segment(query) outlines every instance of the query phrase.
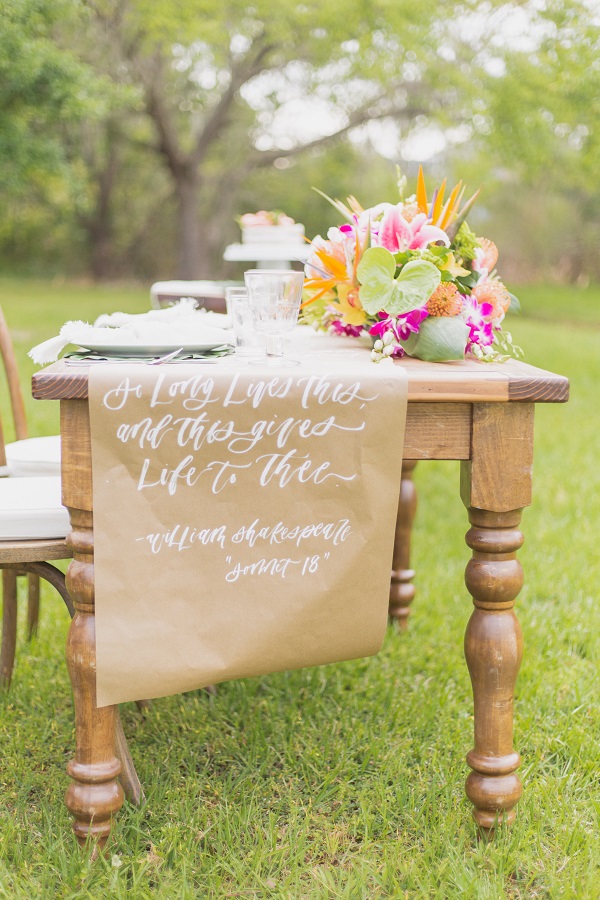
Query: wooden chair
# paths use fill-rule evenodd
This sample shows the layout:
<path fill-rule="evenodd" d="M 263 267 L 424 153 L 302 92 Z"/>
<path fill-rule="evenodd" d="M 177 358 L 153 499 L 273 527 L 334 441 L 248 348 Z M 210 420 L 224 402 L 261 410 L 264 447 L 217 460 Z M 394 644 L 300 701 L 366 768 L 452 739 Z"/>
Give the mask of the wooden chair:
<path fill-rule="evenodd" d="M 152 285 L 150 291 L 151 304 L 153 308 L 159 309 L 170 305 L 185 297 L 190 297 L 195 299 L 198 308 L 204 308 L 208 311 L 226 313 L 225 292 L 226 282 L 204 281 L 167 281 L 165 282 L 157 282 Z"/>
<path fill-rule="evenodd" d="M 6 375 L 16 441 L 6 446 L 0 417 L 0 564 L 3 587 L 3 623 L 0 653 L 0 687 L 8 687 L 12 677 L 16 643 L 17 615 L 17 580 L 19 575 L 27 575 L 28 581 L 27 635 L 30 639 L 38 627 L 40 600 L 40 576 L 52 584 L 63 598 L 71 614 L 73 610 L 61 572 L 49 562 L 72 557 L 66 545 L 66 536 L 69 529 L 68 517 L 60 501 L 60 446 L 58 437 L 47 439 L 28 439 L 25 409 L 11 337 L 0 307 L 0 350 Z"/>
<path fill-rule="evenodd" d="M 3 616 L 0 655 L 0 688 L 9 688 L 13 673 L 17 632 L 17 580 L 21 574 L 28 577 L 28 639 L 34 634 L 38 624 L 41 577 L 53 586 L 62 598 L 72 619 L 75 611 L 66 586 L 65 576 L 51 561 L 71 559 L 72 553 L 67 538 L 70 528 L 67 510 L 61 504 L 61 474 L 44 474 L 44 465 L 53 463 L 51 458 L 42 461 L 41 475 L 24 474 L 17 464 L 15 473 L 7 459 L 2 421 L 0 416 L 0 568 L 2 575 Z M 25 411 L 12 342 L 0 307 L 0 347 L 8 384 L 16 441 L 11 447 L 15 447 L 22 441 L 30 445 L 18 459 L 19 465 L 25 461 L 25 472 L 35 471 L 34 461 L 43 458 L 35 445 L 36 439 L 27 439 Z M 122 766 L 120 778 L 126 795 L 137 806 L 144 796 L 131 758 L 119 717 L 115 738 L 115 749 Z M 27 451 L 33 447 L 33 454 Z"/>

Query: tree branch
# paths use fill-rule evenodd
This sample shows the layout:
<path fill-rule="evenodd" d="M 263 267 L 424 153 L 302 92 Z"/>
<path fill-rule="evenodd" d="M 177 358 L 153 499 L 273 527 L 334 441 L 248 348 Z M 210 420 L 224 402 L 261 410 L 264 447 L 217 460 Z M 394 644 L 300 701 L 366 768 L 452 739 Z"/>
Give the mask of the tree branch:
<path fill-rule="evenodd" d="M 263 168 L 272 164 L 277 158 L 288 158 L 312 149 L 327 146 L 334 143 L 351 130 L 370 121 L 378 120 L 395 117 L 412 118 L 427 112 L 425 107 L 418 106 L 409 107 L 405 105 L 401 107 L 391 107 L 385 111 L 375 109 L 376 101 L 372 101 L 366 106 L 350 114 L 346 125 L 331 134 L 322 136 L 303 144 L 299 144 L 289 149 L 278 149 L 266 151 L 259 151 L 255 154 L 253 167 Z"/>
<path fill-rule="evenodd" d="M 220 134 L 228 119 L 230 109 L 239 90 L 247 81 L 269 68 L 264 62 L 272 51 L 277 48 L 275 44 L 261 44 L 254 40 L 250 49 L 257 49 L 253 59 L 249 59 L 247 54 L 237 66 L 232 63 L 230 68 L 231 74 L 229 85 L 207 117 L 199 134 L 193 154 L 193 159 L 196 165 L 200 164 L 208 149 Z"/>
<path fill-rule="evenodd" d="M 158 137 L 157 150 L 164 156 L 171 171 L 175 176 L 191 163 L 190 157 L 182 152 L 178 139 L 177 128 L 171 117 L 157 86 L 157 80 L 156 76 L 162 70 L 162 60 L 158 54 L 154 58 L 154 71 L 149 79 L 144 78 L 143 73 L 142 78 L 144 88 L 146 109 L 156 128 Z"/>

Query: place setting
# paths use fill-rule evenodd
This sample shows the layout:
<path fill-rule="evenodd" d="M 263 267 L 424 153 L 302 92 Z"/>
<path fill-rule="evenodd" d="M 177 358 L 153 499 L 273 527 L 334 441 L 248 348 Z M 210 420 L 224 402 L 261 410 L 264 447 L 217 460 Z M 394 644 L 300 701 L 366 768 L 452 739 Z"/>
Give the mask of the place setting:
<path fill-rule="evenodd" d="M 195 363 L 214 363 L 227 356 L 245 364 L 289 367 L 299 365 L 301 360 L 288 358 L 284 352 L 284 336 L 289 336 L 298 323 L 305 273 L 291 270 L 268 270 L 258 269 L 245 272 L 245 286 L 228 287 L 226 291 L 227 315 L 197 308 L 193 298 L 184 298 L 166 308 L 139 314 L 116 313 L 100 315 L 93 324 L 77 320 L 65 322 L 58 335 L 31 349 L 28 354 L 37 365 L 53 363 L 71 344 L 78 348 L 64 353 L 62 359 L 68 366 L 88 366 L 106 363 L 134 363 L 152 365 Z"/>

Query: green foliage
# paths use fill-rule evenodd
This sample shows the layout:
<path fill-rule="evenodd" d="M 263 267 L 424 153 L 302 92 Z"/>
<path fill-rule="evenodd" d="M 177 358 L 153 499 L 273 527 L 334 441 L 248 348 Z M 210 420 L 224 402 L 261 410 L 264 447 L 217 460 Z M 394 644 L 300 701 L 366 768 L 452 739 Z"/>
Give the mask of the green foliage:
<path fill-rule="evenodd" d="M 541 5 L 521 4 L 531 17 L 530 36 L 536 50 L 501 47 L 503 19 L 511 16 L 514 5 L 506 0 L 487 3 L 392 0 L 349 0 L 342 11 L 332 0 L 279 4 L 241 0 L 186 0 L 175 4 L 168 0 L 6 0 L 0 12 L 0 185 L 4 209 L 0 222 L 0 258 L 3 264 L 80 271 L 104 257 L 105 275 L 139 274 L 146 278 L 175 276 L 178 251 L 190 229 L 176 203 L 193 193 L 199 235 L 192 246 L 210 278 L 237 274 L 221 259 L 224 246 L 239 236 L 234 217 L 250 209 L 281 207 L 306 225 L 309 236 L 323 230 L 328 218 L 309 188 L 316 184 L 335 197 L 352 192 L 366 205 L 397 195 L 392 163 L 382 158 L 378 131 L 360 132 L 351 125 L 389 115 L 405 139 L 437 125 L 471 135 L 461 146 L 457 174 L 485 187 L 480 208 L 472 213 L 473 228 L 482 222 L 503 253 L 503 272 L 523 277 L 541 273 L 572 280 L 599 277 L 600 141 L 599 29 L 590 0 L 549 0 Z M 353 142 L 335 146 L 335 133 L 341 141 L 349 133 Z M 429 170 L 442 163 L 432 157 Z"/>
<path fill-rule="evenodd" d="M 86 116 L 104 114 L 105 104 L 101 97 L 102 85 L 90 67 L 78 60 L 76 49 L 67 50 L 55 40 L 64 22 L 69 22 L 75 29 L 83 27 L 85 20 L 79 0 L 5 0 L 0 15 L 0 189 L 23 195 L 37 190 L 43 194 L 57 189 L 59 181 L 47 185 L 48 176 L 63 177 L 67 169 L 63 126 Z"/>
<path fill-rule="evenodd" d="M 512 254 L 515 277 L 551 277 L 573 281 L 600 276 L 597 248 L 600 237 L 600 44 L 597 3 L 580 0 L 551 0 L 541 5 L 537 27 L 539 45 L 534 52 L 511 51 L 506 54 L 504 74 L 487 80 L 487 100 L 480 120 L 485 120 L 486 137 L 477 143 L 474 164 L 486 186 L 484 195 L 496 232 L 495 240 L 502 252 Z"/>
<path fill-rule="evenodd" d="M 463 321 L 457 318 L 435 317 L 430 316 L 420 325 L 418 334 L 411 333 L 407 340 L 401 342 L 407 353 L 420 359 L 433 362 L 439 362 L 464 359 L 465 351 L 469 335 L 469 328 Z"/>
<path fill-rule="evenodd" d="M 476 255 L 476 250 L 480 247 L 476 235 L 470 228 L 466 222 L 463 222 L 460 227 L 453 242 L 453 246 L 456 252 L 456 255 L 466 262 L 474 260 Z"/>

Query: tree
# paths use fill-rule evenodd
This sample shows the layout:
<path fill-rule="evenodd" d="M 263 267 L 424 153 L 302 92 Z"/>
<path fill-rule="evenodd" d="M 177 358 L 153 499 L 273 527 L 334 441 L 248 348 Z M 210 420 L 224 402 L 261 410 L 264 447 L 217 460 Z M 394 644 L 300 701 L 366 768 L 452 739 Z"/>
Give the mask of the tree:
<path fill-rule="evenodd" d="M 81 8 L 76 0 L 4 0 L 0 17 L 0 185 L 4 193 L 23 194 L 30 186 L 39 187 L 46 176 L 63 173 L 66 161 L 62 130 L 66 123 L 103 111 L 103 105 L 97 75 L 73 52 L 68 52 L 56 42 L 57 29 L 70 27 L 81 15 Z"/>
<path fill-rule="evenodd" d="M 88 0 L 112 59 L 119 56 L 112 72 L 137 90 L 140 120 L 133 139 L 159 157 L 173 185 L 179 228 L 179 277 L 189 278 L 212 275 L 241 188 L 254 173 L 311 150 L 325 149 L 364 123 L 391 116 L 405 133 L 417 122 L 431 116 L 453 124 L 470 116 L 469 95 L 478 79 L 479 62 L 475 49 L 464 41 L 459 22 L 478 7 L 474 0 L 457 4 L 448 0 L 349 0 L 342 6 L 329 0 L 276 4 L 263 0 L 180 0 Z M 301 129 L 298 119 L 309 102 L 313 106 Z"/>
<path fill-rule="evenodd" d="M 502 202 L 506 218 L 522 222 L 521 238 L 531 257 L 537 260 L 538 273 L 576 280 L 600 276 L 597 248 L 600 239 L 600 14 L 597 4 L 588 0 L 547 0 L 537 19 L 537 44 L 530 52 L 511 52 L 506 55 L 506 69 L 501 78 L 490 81 L 486 151 L 492 171 L 500 166 L 501 181 L 496 192 L 497 202 Z"/>
<path fill-rule="evenodd" d="M 4 0 L 0 13 L 0 193 L 4 206 L 1 224 L 3 243 L 12 249 L 11 261 L 44 242 L 49 253 L 55 249 L 52 245 L 58 233 L 64 234 L 64 220 L 72 215 L 75 205 L 74 199 L 82 192 L 81 154 L 73 154 L 68 137 L 83 122 L 100 121 L 106 116 L 113 97 L 112 80 L 102 76 L 80 55 L 79 48 L 89 15 L 78 0 Z"/>

